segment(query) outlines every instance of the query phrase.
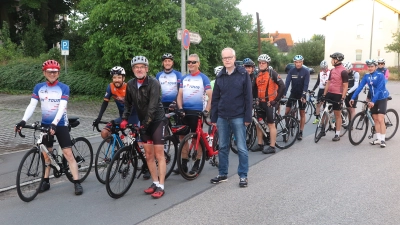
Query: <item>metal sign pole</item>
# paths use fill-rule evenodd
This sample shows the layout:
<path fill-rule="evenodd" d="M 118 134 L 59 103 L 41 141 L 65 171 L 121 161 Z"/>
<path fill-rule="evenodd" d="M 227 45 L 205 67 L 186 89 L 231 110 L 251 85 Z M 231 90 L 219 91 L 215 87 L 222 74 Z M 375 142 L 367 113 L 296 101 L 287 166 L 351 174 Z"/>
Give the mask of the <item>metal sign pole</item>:
<path fill-rule="evenodd" d="M 67 65 L 66 54 L 65 57 L 65 71 L 67 74 Z"/>
<path fill-rule="evenodd" d="M 181 25 L 182 33 L 186 28 L 186 24 L 185 7 L 185 0 L 182 0 L 181 3 Z M 186 66 L 185 51 L 185 50 L 182 43 L 181 46 L 181 71 L 182 75 L 186 74 L 186 69 L 185 71 Z"/>

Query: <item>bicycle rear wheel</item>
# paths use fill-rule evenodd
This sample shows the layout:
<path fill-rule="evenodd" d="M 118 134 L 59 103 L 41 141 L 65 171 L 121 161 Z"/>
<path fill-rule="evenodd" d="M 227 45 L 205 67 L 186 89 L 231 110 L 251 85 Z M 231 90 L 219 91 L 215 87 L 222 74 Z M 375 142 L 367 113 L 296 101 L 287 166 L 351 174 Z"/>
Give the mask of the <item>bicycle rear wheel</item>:
<path fill-rule="evenodd" d="M 165 179 L 167 179 L 172 172 L 175 166 L 176 162 L 178 148 L 178 144 L 175 138 L 176 137 L 170 136 L 166 136 L 168 137 L 164 137 L 164 153 L 166 164 L 166 172 Z"/>
<path fill-rule="evenodd" d="M 350 122 L 350 118 L 351 120 L 350 115 L 351 117 L 349 110 L 346 108 L 342 108 L 341 113 L 342 123 L 340 131 L 340 137 L 344 136 L 346 133 L 348 129 Z"/>
<path fill-rule="evenodd" d="M 305 115 L 305 124 L 307 124 L 311 119 L 313 115 L 314 111 L 312 104 L 308 101 L 306 102 Z"/>
<path fill-rule="evenodd" d="M 246 127 L 246 145 L 248 152 L 254 144 L 256 139 L 256 130 L 254 122 L 251 123 L 251 124 Z M 231 139 L 231 143 L 230 147 L 233 153 L 238 154 L 238 152 L 236 140 L 233 133 L 232 134 Z"/>
<path fill-rule="evenodd" d="M 121 148 L 121 149 L 117 151 L 112 159 L 110 164 L 107 169 L 106 178 L 105 185 L 106 183 L 106 190 L 110 197 L 115 198 L 119 198 L 123 196 L 127 192 L 131 186 L 136 176 L 137 166 L 137 156 L 134 151 L 133 146 L 126 146 Z"/>
<path fill-rule="evenodd" d="M 396 134 L 399 124 L 399 117 L 397 111 L 396 111 L 393 109 L 388 109 L 385 115 L 384 119 L 386 127 L 386 133 L 385 140 L 389 140 L 390 139 Z"/>
<path fill-rule="evenodd" d="M 38 195 L 41 185 L 43 181 L 45 166 L 44 159 L 37 147 L 34 147 L 26 153 L 23 157 L 18 168 L 16 182 L 16 187 L 18 195 L 20 199 L 26 202 L 30 202 Z"/>
<path fill-rule="evenodd" d="M 314 142 L 317 143 L 320 139 L 321 137 L 325 136 L 327 131 L 328 131 L 329 125 L 329 117 L 327 113 L 323 112 L 323 113 L 318 124 L 316 128 L 314 139 Z"/>
<path fill-rule="evenodd" d="M 349 140 L 353 145 L 357 145 L 361 143 L 364 139 L 367 133 L 369 120 L 368 119 L 364 112 L 360 112 L 355 115 L 355 116 L 351 121 L 351 122 L 348 129 L 349 131 Z"/>
<path fill-rule="evenodd" d="M 79 181 L 82 182 L 86 179 L 90 172 L 93 164 L 93 151 L 92 146 L 88 140 L 83 137 L 79 137 L 72 140 L 73 145 L 72 147 L 72 151 L 78 166 L 78 169 Z M 72 173 L 70 177 L 67 175 L 68 180 L 69 179 L 72 183 L 73 181 Z M 68 167 L 68 171 L 65 173 L 71 173 Z"/>
<path fill-rule="evenodd" d="M 276 130 L 277 128 L 276 147 L 277 147 L 281 149 L 286 149 L 293 145 L 295 143 L 297 135 L 299 131 L 299 124 L 297 120 L 293 117 L 288 115 L 284 116 L 283 115 L 281 120 L 275 122 Z"/>
<path fill-rule="evenodd" d="M 189 180 L 193 180 L 197 178 L 201 172 L 204 166 L 205 160 L 207 156 L 206 154 L 205 145 L 200 137 L 198 149 L 196 149 L 196 145 L 197 133 L 190 133 L 184 137 L 181 142 L 179 146 L 177 160 L 178 167 L 181 175 L 184 179 Z M 195 160 L 201 160 L 198 162 L 199 166 L 197 172 L 193 173 L 191 169 L 195 164 Z"/>
<path fill-rule="evenodd" d="M 117 151 L 121 148 L 118 141 L 111 135 L 102 141 L 97 151 L 95 158 L 95 162 L 94 167 L 96 176 L 99 182 L 105 184 L 105 179 L 108 165 L 110 164 L 112 157 L 115 153 Z M 113 147 L 114 144 L 114 149 Z"/>

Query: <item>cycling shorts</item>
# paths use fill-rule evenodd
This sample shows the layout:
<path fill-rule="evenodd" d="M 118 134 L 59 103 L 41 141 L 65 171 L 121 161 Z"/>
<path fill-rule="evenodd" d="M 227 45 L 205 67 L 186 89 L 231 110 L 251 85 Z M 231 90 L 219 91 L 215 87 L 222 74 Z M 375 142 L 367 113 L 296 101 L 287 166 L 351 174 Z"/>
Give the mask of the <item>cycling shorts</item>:
<path fill-rule="evenodd" d="M 354 102 L 352 106 L 350 106 L 350 103 L 349 103 L 354 93 L 353 91 L 352 93 L 348 94 L 345 99 L 345 104 L 347 108 L 351 107 L 352 108 L 357 108 L 356 106 L 358 98 L 358 95 L 354 100 Z"/>
<path fill-rule="evenodd" d="M 141 139 L 143 142 L 144 143 L 158 145 L 163 145 L 164 143 L 164 139 L 167 122 L 166 120 L 161 120 L 159 121 L 151 122 L 145 134 L 141 135 Z"/>
<path fill-rule="evenodd" d="M 201 111 L 189 110 L 185 110 L 185 116 L 182 120 L 183 124 L 189 126 L 190 132 L 196 132 L 197 126 L 198 118 L 197 114 Z"/>
<path fill-rule="evenodd" d="M 321 98 L 323 94 L 325 89 L 319 89 L 317 96 L 317 99 Z"/>
<path fill-rule="evenodd" d="M 69 130 L 67 126 L 57 126 L 56 129 L 55 136 L 56 136 L 58 141 L 61 148 L 62 149 L 67 148 L 71 148 L 72 144 L 71 139 L 69 132 Z M 53 147 L 54 139 L 54 135 L 50 135 L 49 138 L 47 135 L 43 137 L 42 142 L 47 148 L 51 148 Z M 51 125 L 43 124 L 40 126 L 47 128 Z"/>
<path fill-rule="evenodd" d="M 289 97 L 288 101 L 287 99 L 286 107 L 292 108 L 291 107 L 294 105 L 295 101 L 297 101 L 298 105 L 298 108 L 301 110 L 305 110 L 306 106 L 306 103 L 304 103 L 300 100 L 301 98 L 301 94 L 300 96 L 294 95 L 291 94 Z M 299 100 L 292 100 L 294 99 L 298 99 Z"/>
<path fill-rule="evenodd" d="M 377 100 L 374 105 L 371 109 L 371 114 L 386 114 L 387 108 L 387 99 L 380 99 L 382 100 Z"/>
<path fill-rule="evenodd" d="M 275 115 L 276 107 L 278 103 L 274 106 L 268 107 L 266 102 L 260 102 L 259 105 L 262 110 L 257 110 L 257 119 L 261 118 L 269 124 L 275 123 Z"/>
<path fill-rule="evenodd" d="M 334 102 L 338 102 L 337 103 L 333 103 L 332 106 L 333 106 L 333 110 L 341 110 L 342 108 L 341 100 L 342 96 L 341 94 L 336 94 L 330 93 L 328 92 L 325 97 L 325 99 L 330 100 Z"/>

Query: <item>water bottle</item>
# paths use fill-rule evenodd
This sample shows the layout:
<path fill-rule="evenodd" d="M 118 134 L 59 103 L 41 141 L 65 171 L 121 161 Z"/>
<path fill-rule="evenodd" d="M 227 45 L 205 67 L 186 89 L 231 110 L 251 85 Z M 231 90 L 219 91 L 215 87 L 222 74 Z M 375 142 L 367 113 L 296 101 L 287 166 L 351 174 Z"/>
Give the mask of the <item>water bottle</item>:
<path fill-rule="evenodd" d="M 208 133 L 205 134 L 207 136 L 205 136 L 208 143 L 209 143 L 210 146 L 212 146 L 212 142 L 210 142 L 210 137 Z M 211 145 L 210 144 L 211 143 Z"/>
<path fill-rule="evenodd" d="M 213 136 L 211 135 L 210 134 L 209 138 L 208 142 L 209 140 L 209 146 L 212 147 L 213 147 Z"/>
<path fill-rule="evenodd" d="M 122 134 L 121 133 L 120 137 L 122 141 L 124 144 L 124 145 L 128 145 L 128 141 L 129 142 L 127 137 L 126 137 Z"/>
<path fill-rule="evenodd" d="M 332 114 L 330 114 L 331 118 L 332 127 L 335 128 L 335 124 L 336 120 L 335 116 L 332 112 Z"/>
<path fill-rule="evenodd" d="M 60 168 L 60 167 L 56 161 L 53 156 L 44 145 L 41 145 L 41 147 L 42 151 L 46 152 L 46 153 L 50 159 L 51 163 L 51 165 L 53 165 L 59 172 Z"/>
<path fill-rule="evenodd" d="M 258 121 L 259 123 L 266 132 L 269 132 L 269 128 L 267 124 L 266 124 L 262 118 L 259 118 Z"/>

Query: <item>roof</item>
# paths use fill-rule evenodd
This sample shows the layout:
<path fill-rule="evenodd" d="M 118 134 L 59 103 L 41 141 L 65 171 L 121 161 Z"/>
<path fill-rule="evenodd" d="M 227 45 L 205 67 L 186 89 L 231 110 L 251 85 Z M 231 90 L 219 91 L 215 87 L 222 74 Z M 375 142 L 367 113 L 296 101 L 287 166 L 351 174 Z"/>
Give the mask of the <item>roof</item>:
<path fill-rule="evenodd" d="M 321 18 L 322 20 L 326 20 L 326 18 L 341 8 L 353 0 L 347 0 L 341 4 L 337 7 Z M 400 14 L 400 10 L 397 9 L 384 2 L 381 0 L 375 0 L 375 2 L 379 3 L 389 9 L 395 13 Z"/>
<path fill-rule="evenodd" d="M 276 40 L 274 43 L 281 52 L 289 52 L 290 49 L 288 45 L 287 46 L 287 42 L 286 39 L 278 39 L 280 40 Z"/>
<path fill-rule="evenodd" d="M 270 39 L 272 36 L 274 43 L 280 39 L 284 39 L 286 40 L 287 46 L 292 47 L 293 45 L 293 41 L 290 33 L 280 33 L 277 31 L 274 33 L 270 33 L 269 35 Z"/>

